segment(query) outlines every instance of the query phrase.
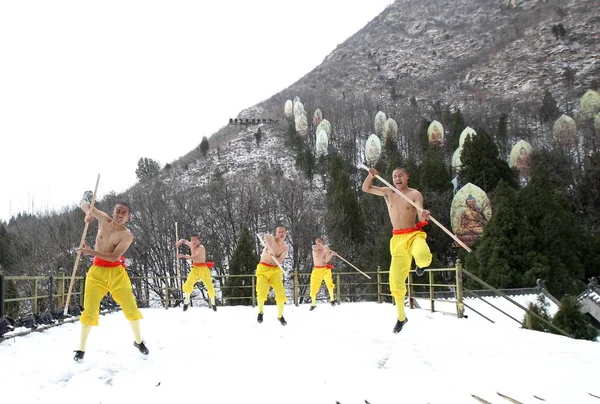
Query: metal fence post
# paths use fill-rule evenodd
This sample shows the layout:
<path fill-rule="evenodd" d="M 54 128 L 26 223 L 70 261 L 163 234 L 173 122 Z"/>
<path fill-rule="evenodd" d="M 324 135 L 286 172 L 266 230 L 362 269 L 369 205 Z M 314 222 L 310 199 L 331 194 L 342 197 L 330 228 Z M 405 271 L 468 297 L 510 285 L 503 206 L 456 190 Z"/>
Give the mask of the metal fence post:
<path fill-rule="evenodd" d="M 381 272 L 380 274 L 381 269 L 379 265 L 377 268 L 377 301 L 378 303 L 382 303 L 382 291 L 381 276 Z"/>
<path fill-rule="evenodd" d="M 0 267 L 0 318 L 2 318 L 5 314 L 4 302 L 5 296 L 4 276 L 2 271 Z"/>
<path fill-rule="evenodd" d="M 456 293 L 457 315 L 458 318 L 463 318 L 464 314 L 463 293 L 463 285 L 462 266 L 461 262 L 457 258 L 456 267 Z"/>
<path fill-rule="evenodd" d="M 338 273 L 336 274 L 337 292 L 337 300 L 338 304 L 341 304 L 341 280 L 340 273 Z"/>

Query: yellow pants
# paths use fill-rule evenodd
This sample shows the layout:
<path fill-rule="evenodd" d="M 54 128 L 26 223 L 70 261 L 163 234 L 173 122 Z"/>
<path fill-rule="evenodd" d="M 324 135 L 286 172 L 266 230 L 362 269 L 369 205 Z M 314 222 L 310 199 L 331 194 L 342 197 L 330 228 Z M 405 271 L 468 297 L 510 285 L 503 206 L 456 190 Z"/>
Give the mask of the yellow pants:
<path fill-rule="evenodd" d="M 272 287 L 275 293 L 275 299 L 277 303 L 283 303 L 287 302 L 287 296 L 286 296 L 282 278 L 283 274 L 279 267 L 272 267 L 259 263 L 256 270 L 256 293 L 258 302 L 263 303 L 267 300 L 267 296 L 269 291 L 269 287 Z"/>
<path fill-rule="evenodd" d="M 121 308 L 127 319 L 132 321 L 144 318 L 138 309 L 136 301 L 132 291 L 132 286 L 126 270 L 123 266 L 113 267 L 104 267 L 92 265 L 88 271 L 85 282 L 84 305 L 84 310 L 80 317 L 80 321 L 83 325 L 94 326 L 98 326 L 98 321 L 100 309 L 100 303 L 103 297 L 109 292 L 115 301 Z"/>
<path fill-rule="evenodd" d="M 310 295 L 313 307 L 316 303 L 316 297 L 323 281 L 325 281 L 326 286 L 328 290 L 330 298 L 330 302 L 334 300 L 334 290 L 335 284 L 333 283 L 332 272 L 330 268 L 325 267 L 321 267 L 317 268 L 315 267 L 311 273 L 310 282 Z"/>
<path fill-rule="evenodd" d="M 390 291 L 395 300 L 398 312 L 398 318 L 401 322 L 405 319 L 404 306 L 404 300 L 406 293 L 406 282 L 413 258 L 414 257 L 417 267 L 424 268 L 431 264 L 432 256 L 429 248 L 426 242 L 426 233 L 422 231 L 413 231 L 415 232 L 405 234 L 395 235 L 391 238 L 390 243 L 391 262 L 389 274 Z"/>
<path fill-rule="evenodd" d="M 194 286 L 198 280 L 201 280 L 207 288 L 208 295 L 211 299 L 215 297 L 215 290 L 213 284 L 210 270 L 207 265 L 203 265 L 199 266 L 194 265 L 191 270 L 182 288 L 184 293 L 191 294 L 194 288 Z"/>

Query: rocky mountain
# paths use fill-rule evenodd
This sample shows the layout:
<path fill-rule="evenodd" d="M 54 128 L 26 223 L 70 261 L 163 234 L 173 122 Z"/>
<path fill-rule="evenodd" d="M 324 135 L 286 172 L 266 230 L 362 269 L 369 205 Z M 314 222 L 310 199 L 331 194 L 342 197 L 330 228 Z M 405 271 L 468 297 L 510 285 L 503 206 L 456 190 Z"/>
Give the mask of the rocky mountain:
<path fill-rule="evenodd" d="M 325 118 L 340 121 L 337 104 L 368 100 L 370 119 L 380 109 L 406 116 L 402 109 L 413 103 L 419 105 L 421 115 L 435 120 L 431 106 L 441 105 L 451 109 L 464 108 L 474 104 L 512 108 L 533 104 L 539 108 L 544 92 L 549 89 L 564 113 L 575 114 L 581 97 L 588 88 L 598 88 L 600 80 L 600 8 L 595 0 L 574 1 L 548 0 L 457 0 L 450 2 L 439 0 L 396 0 L 366 26 L 340 45 L 318 66 L 294 84 L 267 100 L 240 112 L 237 118 L 278 118 L 281 123 L 263 126 L 263 139 L 286 130 L 283 112 L 284 102 L 297 96 L 304 102 L 309 115 L 316 108 L 325 106 Z M 250 158 L 256 126 L 235 126 L 225 127 L 211 137 L 209 157 L 228 161 L 231 169 Z M 276 160 L 287 154 L 284 147 L 277 147 L 275 152 L 259 153 L 259 160 Z M 199 152 L 193 151 L 175 163 L 185 165 L 197 160 Z M 414 127 L 413 120 L 403 126 Z"/>

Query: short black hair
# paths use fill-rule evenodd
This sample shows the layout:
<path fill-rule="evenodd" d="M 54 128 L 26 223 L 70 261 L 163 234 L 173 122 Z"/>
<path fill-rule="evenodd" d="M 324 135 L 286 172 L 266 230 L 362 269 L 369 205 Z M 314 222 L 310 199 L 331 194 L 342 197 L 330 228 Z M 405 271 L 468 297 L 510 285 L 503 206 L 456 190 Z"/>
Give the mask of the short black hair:
<path fill-rule="evenodd" d="M 392 172 L 397 170 L 401 170 L 405 172 L 406 174 L 410 175 L 410 173 L 406 167 L 399 166 L 397 167 L 393 170 L 392 171 Z"/>

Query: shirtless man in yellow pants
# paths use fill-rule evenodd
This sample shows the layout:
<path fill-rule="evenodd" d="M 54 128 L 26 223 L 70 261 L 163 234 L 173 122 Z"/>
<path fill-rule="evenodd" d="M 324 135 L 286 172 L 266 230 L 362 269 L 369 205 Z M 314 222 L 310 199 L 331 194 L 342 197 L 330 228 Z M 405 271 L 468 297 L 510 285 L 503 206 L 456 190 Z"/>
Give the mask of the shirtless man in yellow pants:
<path fill-rule="evenodd" d="M 182 239 L 176 242 L 178 248 L 182 243 L 189 247 L 191 251 L 191 255 L 177 254 L 177 258 L 192 259 L 192 268 L 183 286 L 184 300 L 183 311 L 187 310 L 190 304 L 190 299 L 195 285 L 200 279 L 206 287 L 212 309 L 217 312 L 215 300 L 215 291 L 212 280 L 210 268 L 214 267 L 214 262 L 206 262 L 206 253 L 204 245 L 200 244 L 199 236 L 192 236 L 189 241 Z"/>
<path fill-rule="evenodd" d="M 310 279 L 310 295 L 312 304 L 310 310 L 311 311 L 316 308 L 316 297 L 323 281 L 324 280 L 329 293 L 331 305 L 335 307 L 334 290 L 335 285 L 333 282 L 332 273 L 333 265 L 329 264 L 329 262 L 335 253 L 327 246 L 323 244 L 323 241 L 320 237 L 315 240 L 315 245 L 312 246 L 312 252 L 314 265 Z"/>
<path fill-rule="evenodd" d="M 95 257 L 93 263 L 88 271 L 85 282 L 84 303 L 84 310 L 80 316 L 81 330 L 79 349 L 75 351 L 74 360 L 79 362 L 84 358 L 86 343 L 92 326 L 98 326 L 101 299 L 109 292 L 113 298 L 120 306 L 125 316 L 130 322 L 134 336 L 134 345 L 143 355 L 148 355 L 149 351 L 141 337 L 139 321 L 142 317 L 133 294 L 130 280 L 126 270 L 124 254 L 132 243 L 133 237 L 129 229 L 124 226 L 130 215 L 130 206 L 123 202 L 116 203 L 113 211 L 112 217 L 96 208 L 90 209 L 90 202 L 82 201 L 81 208 L 86 214 L 86 221 L 91 222 L 94 218 L 98 219 L 99 226 L 94 249 L 86 245 L 78 250 L 83 254 Z"/>
<path fill-rule="evenodd" d="M 275 300 L 277 304 L 278 312 L 278 320 L 284 327 L 287 323 L 283 316 L 284 305 L 287 300 L 283 283 L 283 273 L 280 267 L 283 263 L 288 253 L 289 248 L 285 241 L 287 233 L 285 227 L 280 226 L 276 228 L 275 236 L 268 234 L 264 234 L 264 239 L 265 247 L 262 252 L 259 263 L 256 270 L 256 290 L 259 314 L 258 312 L 257 322 L 262 324 L 264 304 L 267 299 L 269 288 L 272 287 L 275 293 Z"/>
<path fill-rule="evenodd" d="M 430 215 L 429 211 L 424 209 L 418 214 L 416 208 L 390 188 L 373 186 L 372 181 L 378 173 L 376 169 L 371 168 L 361 188 L 365 192 L 384 197 L 387 206 L 390 219 L 393 226 L 393 236 L 390 241 L 391 261 L 389 275 L 390 290 L 395 300 L 398 316 L 398 320 L 392 332 L 399 333 L 407 321 L 404 308 L 404 299 L 406 292 L 405 283 L 414 257 L 417 267 L 417 275 L 422 274 L 424 268 L 431 264 L 432 256 L 426 241 L 426 233 L 420 229 L 426 225 Z M 410 176 L 405 168 L 396 168 L 393 172 L 393 186 L 419 206 L 423 207 L 423 196 L 418 190 L 407 187 Z M 418 215 L 419 223 L 415 223 Z"/>

